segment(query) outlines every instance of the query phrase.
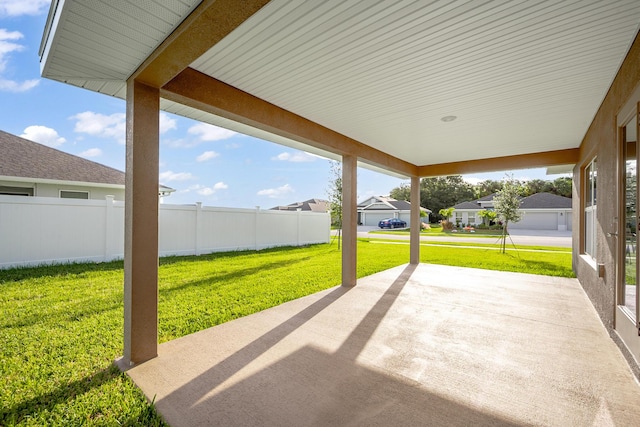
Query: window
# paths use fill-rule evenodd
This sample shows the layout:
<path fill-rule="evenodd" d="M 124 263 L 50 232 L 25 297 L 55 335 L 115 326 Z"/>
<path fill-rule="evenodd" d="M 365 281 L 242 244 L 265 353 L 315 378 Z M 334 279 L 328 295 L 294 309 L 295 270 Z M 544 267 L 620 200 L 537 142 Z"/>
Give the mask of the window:
<path fill-rule="evenodd" d="M 89 199 L 89 192 L 85 191 L 79 191 L 61 190 L 60 193 L 60 198 L 81 199 Z"/>
<path fill-rule="evenodd" d="M 5 186 L 0 185 L 0 195 L 7 195 L 30 196 L 34 196 L 34 188 L 21 187 Z"/>
<path fill-rule="evenodd" d="M 476 224 L 476 217 L 474 213 L 469 213 L 468 216 L 468 225 L 471 226 Z"/>
<path fill-rule="evenodd" d="M 463 215 L 462 212 L 456 212 L 455 215 L 455 221 L 457 226 L 458 226 L 462 223 L 463 219 Z"/>
<path fill-rule="evenodd" d="M 596 259 L 596 231 L 597 227 L 596 214 L 597 178 L 597 163 L 595 157 L 594 160 L 586 167 L 584 173 L 585 191 L 584 198 L 585 202 L 584 217 L 585 231 L 584 240 L 584 251 L 594 259 Z"/>

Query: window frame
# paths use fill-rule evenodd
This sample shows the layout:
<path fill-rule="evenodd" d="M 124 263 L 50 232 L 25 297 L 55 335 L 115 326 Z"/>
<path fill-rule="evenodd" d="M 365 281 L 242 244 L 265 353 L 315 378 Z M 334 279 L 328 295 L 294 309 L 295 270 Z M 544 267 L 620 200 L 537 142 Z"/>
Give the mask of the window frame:
<path fill-rule="evenodd" d="M 90 198 L 90 192 L 85 190 L 59 190 L 59 198 L 65 199 L 80 200 L 89 200 Z M 67 197 L 63 196 L 63 193 L 69 194 L 71 193 L 80 194 L 84 194 L 87 196 L 85 197 Z"/>
<path fill-rule="evenodd" d="M 597 259 L 597 156 L 594 156 L 590 162 L 583 168 L 584 176 L 584 188 L 583 197 L 584 195 L 583 212 L 584 230 L 583 239 L 584 243 L 583 248 L 583 253 L 595 260 Z"/>

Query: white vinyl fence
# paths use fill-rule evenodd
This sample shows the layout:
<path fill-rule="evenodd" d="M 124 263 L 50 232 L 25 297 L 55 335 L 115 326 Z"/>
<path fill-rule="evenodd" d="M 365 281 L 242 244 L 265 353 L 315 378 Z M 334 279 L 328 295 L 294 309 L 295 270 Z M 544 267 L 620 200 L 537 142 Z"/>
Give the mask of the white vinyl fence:
<path fill-rule="evenodd" d="M 16 266 L 85 261 L 100 262 L 124 258 L 124 202 L 115 201 L 109 196 L 104 200 L 81 200 L 38 197 L 0 196 L 0 269 Z M 194 205 L 160 205 L 159 222 L 159 255 L 197 255 L 214 252 L 300 245 L 330 242 L 330 217 L 328 213 L 274 211 L 270 210 L 206 207 L 198 203 Z"/>

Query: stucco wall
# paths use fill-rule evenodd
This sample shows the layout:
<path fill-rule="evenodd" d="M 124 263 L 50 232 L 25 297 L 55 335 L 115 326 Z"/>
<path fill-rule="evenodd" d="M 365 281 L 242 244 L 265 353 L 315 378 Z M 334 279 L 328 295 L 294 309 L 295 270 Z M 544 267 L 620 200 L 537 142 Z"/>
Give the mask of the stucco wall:
<path fill-rule="evenodd" d="M 89 199 L 94 200 L 105 200 L 106 195 L 113 195 L 117 201 L 124 201 L 125 189 L 86 186 L 72 185 L 65 185 L 45 183 L 37 183 L 25 181 L 0 181 L 0 185 L 15 187 L 19 187 L 34 188 L 34 196 L 39 197 L 51 197 L 60 198 L 60 190 L 79 191 L 89 191 Z"/>
<path fill-rule="evenodd" d="M 606 327 L 611 330 L 614 325 L 616 266 L 616 238 L 608 236 L 608 233 L 617 233 L 618 217 L 617 138 L 616 116 L 640 82 L 640 40 L 637 36 L 630 50 L 585 136 L 580 147 L 580 161 L 574 169 L 573 208 L 573 256 L 574 270 L 579 280 Z M 596 239 L 597 262 L 605 264 L 604 278 L 599 278 L 596 270 L 582 254 L 581 235 L 585 232 L 582 218 L 583 210 L 582 202 L 584 182 L 580 172 L 597 155 L 597 225 Z"/>
<path fill-rule="evenodd" d="M 94 200 L 105 200 L 106 195 L 113 195 L 117 201 L 124 201 L 124 189 L 83 186 L 49 184 L 37 183 L 35 186 L 35 196 L 42 197 L 53 197 L 60 198 L 60 190 L 77 191 L 89 191 L 89 199 Z"/>

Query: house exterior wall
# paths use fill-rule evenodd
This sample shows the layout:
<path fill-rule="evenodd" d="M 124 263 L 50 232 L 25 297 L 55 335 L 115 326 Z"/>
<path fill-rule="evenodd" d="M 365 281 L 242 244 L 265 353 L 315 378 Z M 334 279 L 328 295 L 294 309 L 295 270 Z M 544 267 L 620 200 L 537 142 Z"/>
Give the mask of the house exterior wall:
<path fill-rule="evenodd" d="M 571 210 L 545 209 L 522 209 L 523 216 L 520 222 L 508 224 L 510 229 L 556 230 L 561 231 L 572 230 Z M 470 218 L 475 216 L 475 225 L 483 224 L 483 219 L 477 214 L 482 210 L 469 210 L 457 209 L 449 219 L 452 222 L 456 222 L 457 215 L 461 216 L 461 223 L 467 225 L 470 223 Z"/>
<path fill-rule="evenodd" d="M 470 218 L 474 220 L 472 225 L 478 225 L 482 223 L 482 218 L 479 217 L 478 212 L 480 212 L 480 209 L 476 210 L 468 210 L 456 209 L 453 214 L 448 220 L 453 223 L 460 222 L 460 224 L 464 224 L 466 227 L 470 222 Z"/>
<path fill-rule="evenodd" d="M 39 197 L 49 197 L 60 198 L 60 190 L 77 191 L 88 191 L 90 200 L 105 200 L 106 195 L 113 195 L 115 200 L 122 201 L 124 200 L 124 188 L 117 188 L 99 187 L 76 185 L 45 183 L 37 183 L 26 181 L 0 181 L 0 185 L 4 186 L 34 188 L 34 196 Z"/>
<path fill-rule="evenodd" d="M 378 222 L 383 219 L 392 218 L 397 218 L 402 220 L 406 222 L 409 228 L 411 224 L 410 211 L 404 211 L 384 210 L 386 211 L 376 210 L 371 211 L 369 210 L 365 210 L 360 212 L 360 217 L 361 225 L 370 226 L 378 226 Z"/>
<path fill-rule="evenodd" d="M 390 218 L 394 218 L 398 217 L 397 212 L 395 211 L 389 210 L 387 211 L 362 211 L 361 217 L 362 225 L 369 226 L 377 226 L 379 221 L 383 219 Z"/>
<path fill-rule="evenodd" d="M 549 230 L 556 230 L 560 231 L 571 230 L 571 221 L 566 219 L 571 216 L 571 210 L 559 210 L 553 209 L 543 210 L 545 209 L 528 210 L 522 209 L 523 214 L 522 218 L 519 222 L 510 224 L 509 227 L 513 229 Z"/>
<path fill-rule="evenodd" d="M 411 223 L 411 217 L 410 212 L 406 212 L 402 211 L 398 213 L 398 218 L 406 222 L 407 223 L 407 227 L 410 227 Z"/>
<path fill-rule="evenodd" d="M 614 332 L 616 303 L 615 297 L 617 257 L 617 242 L 616 233 L 619 233 L 619 187 L 618 168 L 619 156 L 616 117 L 640 83 L 640 41 L 637 35 L 610 88 L 592 122 L 580 146 L 580 161 L 574 168 L 573 209 L 572 223 L 578 225 L 573 230 L 573 265 L 576 275 L 603 322 L 630 361 L 637 375 L 638 367 L 629 356 L 630 352 Z M 588 255 L 584 255 L 584 211 L 585 167 L 597 156 L 597 203 L 596 217 L 597 225 L 595 233 L 596 245 L 596 260 L 592 260 Z M 599 277 L 597 264 L 603 264 L 604 273 Z"/>

